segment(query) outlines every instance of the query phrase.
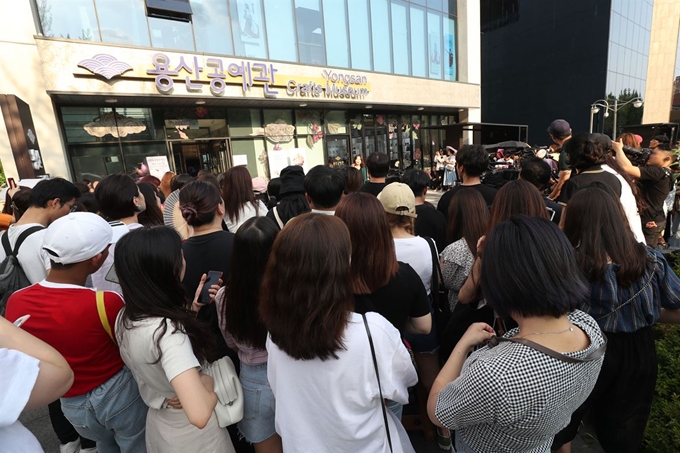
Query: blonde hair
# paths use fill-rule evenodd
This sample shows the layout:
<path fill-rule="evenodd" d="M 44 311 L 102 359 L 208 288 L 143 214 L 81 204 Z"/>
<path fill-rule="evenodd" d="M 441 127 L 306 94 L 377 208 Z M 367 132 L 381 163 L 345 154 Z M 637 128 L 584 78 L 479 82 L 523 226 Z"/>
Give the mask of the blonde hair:
<path fill-rule="evenodd" d="M 415 219 L 411 216 L 399 215 L 392 214 L 385 212 L 390 228 L 401 228 L 406 230 L 410 235 L 415 235 L 414 228 L 415 223 Z"/>

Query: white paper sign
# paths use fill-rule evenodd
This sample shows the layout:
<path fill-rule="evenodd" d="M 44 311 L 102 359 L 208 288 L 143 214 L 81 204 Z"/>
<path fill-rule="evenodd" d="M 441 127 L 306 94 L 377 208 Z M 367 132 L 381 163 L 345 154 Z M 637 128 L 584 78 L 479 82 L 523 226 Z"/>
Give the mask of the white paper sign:
<path fill-rule="evenodd" d="M 147 156 L 146 159 L 149 170 L 149 174 L 158 178 L 161 179 L 165 173 L 170 171 L 169 163 L 167 157 L 168 156 Z"/>
<path fill-rule="evenodd" d="M 236 166 L 244 166 L 248 165 L 248 160 L 247 155 L 233 155 L 233 165 Z"/>

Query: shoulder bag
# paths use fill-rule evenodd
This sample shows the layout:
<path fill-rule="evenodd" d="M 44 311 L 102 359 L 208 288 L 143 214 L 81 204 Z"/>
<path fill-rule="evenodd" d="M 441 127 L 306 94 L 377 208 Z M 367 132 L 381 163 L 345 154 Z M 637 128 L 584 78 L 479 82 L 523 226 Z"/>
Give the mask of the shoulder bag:
<path fill-rule="evenodd" d="M 391 439 L 386 409 L 385 402 L 382 392 L 381 385 L 378 368 L 376 355 L 372 338 L 366 317 L 363 313 L 362 316 L 367 334 L 371 351 L 376 378 L 378 383 L 380 398 L 380 403 L 382 410 L 385 428 L 390 452 L 393 452 L 392 442 Z"/>
<path fill-rule="evenodd" d="M 223 428 L 237 423 L 243 419 L 244 403 L 243 391 L 232 360 L 227 355 L 218 360 L 203 367 L 203 372 L 213 378 L 214 384 L 214 390 L 218 398 L 218 401 L 214 411 L 217 417 L 218 425 Z"/>
<path fill-rule="evenodd" d="M 427 241 L 430 248 L 432 260 L 432 273 L 431 294 L 434 312 L 434 317 L 433 321 L 435 324 L 439 338 L 443 334 L 451 318 L 451 312 L 448 301 L 448 292 L 443 283 L 443 276 L 434 241 L 432 238 L 423 238 Z M 441 343 L 441 339 L 437 338 Z"/>

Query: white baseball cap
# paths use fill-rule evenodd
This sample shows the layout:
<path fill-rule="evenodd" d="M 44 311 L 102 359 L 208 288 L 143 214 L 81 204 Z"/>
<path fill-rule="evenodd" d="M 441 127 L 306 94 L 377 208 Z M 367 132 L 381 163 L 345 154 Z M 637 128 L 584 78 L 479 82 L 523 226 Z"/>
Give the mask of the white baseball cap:
<path fill-rule="evenodd" d="M 113 231 L 111 226 L 102 218 L 94 213 L 82 212 L 75 212 L 60 218 L 50 224 L 46 231 L 43 241 L 43 248 L 47 253 L 50 259 L 56 263 L 65 265 L 79 263 L 90 259 L 103 252 L 112 242 Z"/>

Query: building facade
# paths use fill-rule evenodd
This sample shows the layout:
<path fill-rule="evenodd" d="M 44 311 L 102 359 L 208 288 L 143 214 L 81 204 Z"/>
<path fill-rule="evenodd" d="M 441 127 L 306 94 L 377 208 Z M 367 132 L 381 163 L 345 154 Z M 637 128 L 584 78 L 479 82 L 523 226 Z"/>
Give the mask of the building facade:
<path fill-rule="evenodd" d="M 246 165 L 253 176 L 275 177 L 284 166 L 297 163 L 308 169 L 317 164 L 345 165 L 357 156 L 379 151 L 389 154 L 395 168 L 426 168 L 431 165 L 432 153 L 445 142 L 441 125 L 480 121 L 480 65 L 479 4 L 465 0 L 182 0 L 167 2 L 155 0 L 23 0 L 0 20 L 0 49 L 7 60 L 0 72 L 0 100 L 6 127 L 0 134 L 0 157 L 9 176 L 25 177 L 23 159 L 49 175 L 83 179 L 97 179 L 114 172 L 132 173 L 145 165 L 153 172 L 205 170 L 219 172 L 232 165 Z M 22 103 L 32 122 L 19 120 Z"/>
<path fill-rule="evenodd" d="M 481 0 L 482 56 L 482 118 L 484 122 L 529 124 L 530 143 L 547 144 L 550 140 L 545 130 L 553 119 L 565 118 L 576 132 L 588 132 L 591 119 L 591 105 L 600 99 L 644 97 L 649 86 L 648 68 L 652 66 L 650 57 L 660 49 L 650 45 L 652 34 L 652 17 L 658 3 L 671 0 L 590 0 L 574 1 L 510 0 Z M 593 117 L 594 129 L 611 134 L 613 125 L 604 119 L 604 108 Z M 675 55 L 676 33 L 673 43 L 673 59 Z M 674 16 L 676 28 L 680 17 Z M 644 115 L 653 107 L 648 104 Z"/>

